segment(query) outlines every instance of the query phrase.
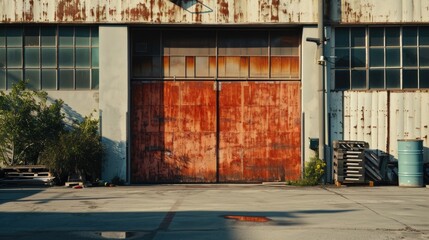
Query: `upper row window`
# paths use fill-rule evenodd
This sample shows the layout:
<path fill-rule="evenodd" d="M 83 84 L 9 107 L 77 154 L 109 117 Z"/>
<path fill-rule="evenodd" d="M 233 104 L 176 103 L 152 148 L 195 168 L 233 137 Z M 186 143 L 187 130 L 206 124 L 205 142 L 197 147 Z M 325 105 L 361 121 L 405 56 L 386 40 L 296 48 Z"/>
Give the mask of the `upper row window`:
<path fill-rule="evenodd" d="M 10 89 L 14 83 L 25 78 L 29 83 L 29 88 L 36 90 L 42 89 L 49 90 L 98 89 L 99 71 L 98 27 L 75 27 L 67 26 L 63 27 L 51 26 L 8 26 L 6 27 L 0 27 L 0 89 Z"/>
<path fill-rule="evenodd" d="M 335 62 L 335 82 L 335 89 L 412 89 L 429 88 L 429 27 L 355 27 L 351 28 L 335 28 L 335 46 L 334 50 Z"/>
<path fill-rule="evenodd" d="M 230 78 L 282 78 L 295 79 L 299 78 L 299 57 L 300 35 L 296 30 L 276 31 L 233 31 L 171 30 L 159 31 L 135 29 L 132 33 L 132 46 L 133 50 L 132 67 L 132 78 L 176 78 Z"/>

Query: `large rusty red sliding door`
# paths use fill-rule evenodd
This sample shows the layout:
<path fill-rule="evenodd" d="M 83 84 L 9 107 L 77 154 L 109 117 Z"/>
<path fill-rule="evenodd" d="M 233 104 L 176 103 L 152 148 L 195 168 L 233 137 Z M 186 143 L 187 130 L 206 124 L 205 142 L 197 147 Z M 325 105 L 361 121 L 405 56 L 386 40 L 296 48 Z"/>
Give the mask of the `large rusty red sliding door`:
<path fill-rule="evenodd" d="M 191 182 L 216 182 L 216 93 L 213 89 L 213 82 L 165 82 L 132 83 L 132 92 L 131 133 L 132 138 L 131 159 L 132 171 L 131 175 L 133 183 Z"/>
<path fill-rule="evenodd" d="M 294 82 L 223 82 L 219 98 L 220 141 L 219 160 L 219 174 L 221 182 L 252 182 L 269 181 L 292 180 L 298 179 L 300 175 L 301 157 L 301 150 L 300 146 L 301 138 L 300 81 Z"/>

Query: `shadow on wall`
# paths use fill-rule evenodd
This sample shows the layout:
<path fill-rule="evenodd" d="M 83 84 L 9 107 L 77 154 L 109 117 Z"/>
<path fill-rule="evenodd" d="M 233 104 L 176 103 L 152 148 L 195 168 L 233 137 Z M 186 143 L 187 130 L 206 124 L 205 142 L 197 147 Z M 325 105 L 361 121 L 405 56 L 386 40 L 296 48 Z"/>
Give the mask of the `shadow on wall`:
<path fill-rule="evenodd" d="M 62 112 L 65 116 L 65 121 L 66 125 L 70 126 L 73 122 L 79 122 L 83 121 L 84 117 L 67 104 L 65 103 L 63 103 Z M 48 96 L 47 99 L 48 103 L 52 103 L 57 99 L 52 99 L 54 98 Z"/>

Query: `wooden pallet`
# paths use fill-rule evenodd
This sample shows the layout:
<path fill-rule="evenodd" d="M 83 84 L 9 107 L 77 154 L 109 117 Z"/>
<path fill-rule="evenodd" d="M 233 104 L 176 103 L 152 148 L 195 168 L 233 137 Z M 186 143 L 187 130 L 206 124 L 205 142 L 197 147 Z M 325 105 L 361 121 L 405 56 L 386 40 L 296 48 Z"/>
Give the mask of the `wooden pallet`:
<path fill-rule="evenodd" d="M 344 186 L 365 186 L 374 187 L 374 181 L 368 181 L 367 183 L 353 182 L 345 182 L 335 181 L 335 186 L 339 187 Z"/>
<path fill-rule="evenodd" d="M 12 166 L 1 168 L 4 173 L 4 178 L 1 182 L 8 183 L 34 184 L 39 184 L 52 185 L 55 178 L 46 166 L 42 165 L 24 165 L 20 166 Z"/>

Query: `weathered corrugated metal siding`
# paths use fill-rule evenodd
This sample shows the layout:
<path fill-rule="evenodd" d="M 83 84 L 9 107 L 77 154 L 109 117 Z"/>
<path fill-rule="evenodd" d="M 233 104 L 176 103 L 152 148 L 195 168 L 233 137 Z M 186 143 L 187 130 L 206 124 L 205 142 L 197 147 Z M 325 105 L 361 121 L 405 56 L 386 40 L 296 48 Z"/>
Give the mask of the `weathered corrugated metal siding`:
<path fill-rule="evenodd" d="M 339 92 L 331 94 L 331 113 L 331 136 L 333 140 L 339 139 L 350 140 L 359 140 L 369 142 L 370 148 L 380 150 L 389 154 L 397 159 L 397 139 L 422 139 L 425 147 L 425 160 L 429 162 L 429 143 L 428 139 L 429 131 L 429 118 L 427 113 L 429 112 L 429 92 L 424 91 L 418 92 L 399 92 L 377 91 L 372 92 L 354 91 L 346 91 L 342 93 Z M 341 135 L 341 129 L 343 129 L 343 139 Z"/>
<path fill-rule="evenodd" d="M 419 139 L 423 140 L 424 149 L 425 151 L 424 155 L 425 161 L 429 161 L 429 142 L 428 138 L 429 132 L 429 92 L 425 91 L 420 92 L 392 92 L 390 95 L 390 133 L 390 154 L 397 156 L 397 139 Z"/>
<path fill-rule="evenodd" d="M 317 0 L 243 0 L 239 1 L 233 0 L 207 0 L 193 1 L 171 0 L 121 0 L 117 1 L 107 0 L 60 0 L 56 1 L 46 0 L 0 0 L 0 10 L 1 22 L 14 23 L 59 23 L 63 22 L 98 23 L 200 23 L 207 24 L 240 23 L 246 24 L 257 23 L 315 23 L 317 19 Z"/>
<path fill-rule="evenodd" d="M 387 92 L 383 91 L 379 92 L 361 92 L 349 91 L 344 93 L 344 139 L 349 140 L 354 140 L 365 141 L 369 143 L 371 148 L 378 149 L 386 152 L 389 149 L 387 139 L 388 117 Z"/>
<path fill-rule="evenodd" d="M 429 1 L 425 0 L 390 0 L 386 1 L 376 0 L 337 0 L 341 2 L 339 19 L 333 19 L 342 23 L 408 23 L 429 22 Z"/>

